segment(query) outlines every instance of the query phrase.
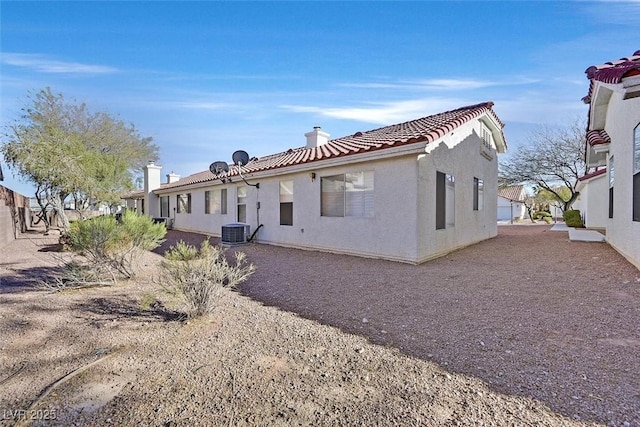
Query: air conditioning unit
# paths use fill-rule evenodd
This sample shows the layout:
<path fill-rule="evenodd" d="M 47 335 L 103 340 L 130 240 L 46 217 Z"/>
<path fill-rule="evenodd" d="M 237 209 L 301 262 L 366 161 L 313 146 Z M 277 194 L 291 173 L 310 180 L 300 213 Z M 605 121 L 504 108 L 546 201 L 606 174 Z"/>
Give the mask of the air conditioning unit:
<path fill-rule="evenodd" d="M 223 225 L 222 228 L 221 240 L 223 244 L 228 244 L 233 245 L 246 243 L 248 238 L 250 234 L 250 226 L 246 224 L 242 223 L 233 223 L 231 224 Z"/>

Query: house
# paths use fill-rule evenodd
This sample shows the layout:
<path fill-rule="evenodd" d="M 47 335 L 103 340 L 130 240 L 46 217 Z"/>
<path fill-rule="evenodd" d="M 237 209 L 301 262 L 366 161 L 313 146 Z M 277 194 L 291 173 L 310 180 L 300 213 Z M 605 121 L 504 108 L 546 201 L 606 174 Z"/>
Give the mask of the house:
<path fill-rule="evenodd" d="M 573 204 L 572 209 L 580 210 L 586 228 L 606 228 L 608 213 L 608 185 L 606 168 L 602 168 L 587 174 L 579 178 L 576 187 L 576 191 L 579 192 L 579 196 Z"/>
<path fill-rule="evenodd" d="M 306 146 L 259 158 L 252 158 L 245 166 L 232 165 L 228 171 L 215 175 L 207 170 L 172 182 L 160 183 L 160 166 L 147 166 L 144 191 L 127 197 L 130 204 L 136 199 L 148 215 L 169 219 L 176 229 L 220 236 L 222 227 L 231 223 L 248 224 L 254 242 L 415 263 L 419 263 L 494 236 L 497 232 L 495 200 L 497 196 L 497 154 L 506 151 L 503 125 L 492 109 L 494 103 L 486 102 L 406 122 L 330 140 L 328 134 L 318 126 L 306 134 Z"/>
<path fill-rule="evenodd" d="M 497 221 L 507 221 L 512 222 L 527 218 L 528 218 L 528 213 L 524 201 L 527 195 L 524 185 L 517 185 L 500 188 L 498 189 L 497 206 Z"/>
<path fill-rule="evenodd" d="M 589 67 L 585 72 L 590 82 L 588 94 L 582 100 L 589 105 L 587 136 L 586 159 L 589 168 L 599 168 L 606 165 L 606 178 L 605 195 L 600 188 L 600 196 L 606 200 L 607 216 L 605 220 L 607 242 L 640 269 L 640 49 L 631 56 L 599 65 Z M 591 210 L 587 209 L 587 219 L 592 215 Z"/>

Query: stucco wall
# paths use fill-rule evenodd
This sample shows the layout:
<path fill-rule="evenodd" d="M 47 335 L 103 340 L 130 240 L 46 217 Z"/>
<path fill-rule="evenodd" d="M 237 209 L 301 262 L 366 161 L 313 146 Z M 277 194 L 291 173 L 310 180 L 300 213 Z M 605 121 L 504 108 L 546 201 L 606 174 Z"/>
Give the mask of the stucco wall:
<path fill-rule="evenodd" d="M 581 211 L 585 222 L 585 226 L 591 228 L 606 228 L 608 220 L 608 174 L 605 174 L 594 177 L 581 184 L 580 193 L 579 197 L 574 203 L 572 208 Z"/>
<path fill-rule="evenodd" d="M 632 202 L 633 146 L 633 130 L 640 122 L 640 98 L 634 98 L 622 101 L 622 93 L 614 92 L 610 100 L 605 129 L 612 139 L 609 156 L 614 155 L 614 172 L 615 176 L 614 189 L 614 210 L 613 219 L 607 219 L 607 239 L 610 244 L 631 261 L 640 269 L 640 222 L 632 221 Z M 607 165 L 609 171 L 611 166 Z"/>
<path fill-rule="evenodd" d="M 528 217 L 524 203 L 510 200 L 503 197 L 497 196 L 497 221 L 510 221 L 513 219 L 518 219 L 522 220 Z"/>
<path fill-rule="evenodd" d="M 420 157 L 419 164 L 420 174 L 418 190 L 418 215 L 419 220 L 418 261 L 421 262 L 444 254 L 451 251 L 497 235 L 497 154 L 493 151 L 493 159 L 489 160 L 480 155 L 481 140 L 479 136 L 480 124 L 476 121 L 471 121 L 445 136 L 442 143 L 428 154 Z M 437 230 L 435 222 L 436 208 L 435 184 L 437 171 L 455 176 L 455 223 L 454 227 Z M 473 187 L 474 177 L 484 180 L 483 206 L 481 210 L 473 210 Z"/>
<path fill-rule="evenodd" d="M 420 262 L 496 235 L 497 157 L 494 151 L 491 161 L 480 155 L 479 121 L 472 121 L 443 138 L 444 144 L 426 153 L 420 144 L 397 148 L 396 157 L 380 160 L 380 155 L 374 152 L 351 158 L 348 165 L 342 160 L 286 169 L 274 176 L 277 170 L 245 177 L 252 184 L 259 183 L 259 188 L 247 187 L 247 222 L 253 232 L 259 224 L 264 224 L 256 236 L 256 242 L 293 247 L 321 250 L 409 262 Z M 233 183 L 210 182 L 187 189 L 162 190 L 155 193 L 170 197 L 169 211 L 174 219 L 174 228 L 219 236 L 223 225 L 237 221 L 237 188 L 246 185 L 240 180 L 235 178 Z M 321 217 L 321 178 L 347 172 L 374 172 L 374 197 L 375 215 L 371 217 Z M 435 230 L 435 184 L 437 171 L 453 174 L 456 178 L 455 197 L 455 227 L 443 230 Z M 294 181 L 293 208 L 293 226 L 280 226 L 279 183 L 286 180 Z M 205 214 L 205 191 L 226 187 L 228 195 L 228 214 Z M 473 177 L 484 179 L 484 201 L 482 211 L 473 211 Z M 191 193 L 191 213 L 174 214 L 177 201 L 176 196 L 183 193 Z"/>
<path fill-rule="evenodd" d="M 414 261 L 416 257 L 416 195 L 417 167 L 416 156 L 409 155 L 391 160 L 375 161 L 323 168 L 279 175 L 270 177 L 246 177 L 251 184 L 259 183 L 260 188 L 247 187 L 247 222 L 253 232 L 259 224 L 264 224 L 255 237 L 257 242 L 286 246 L 346 253 L 371 257 L 379 257 L 404 261 Z M 222 225 L 237 222 L 237 188 L 246 185 L 240 181 L 232 184 L 213 185 L 170 193 L 170 211 L 173 215 L 177 194 L 191 192 L 192 214 L 175 214 L 174 228 L 220 236 Z M 325 217 L 320 215 L 321 191 L 321 177 L 360 171 L 372 171 L 374 175 L 374 217 Z M 293 226 L 280 225 L 279 195 L 280 181 L 290 180 L 294 181 L 293 210 Z M 205 214 L 204 191 L 227 187 L 228 199 L 228 214 Z M 261 209 L 255 208 L 258 201 Z M 315 172 L 315 178 L 310 177 Z"/>

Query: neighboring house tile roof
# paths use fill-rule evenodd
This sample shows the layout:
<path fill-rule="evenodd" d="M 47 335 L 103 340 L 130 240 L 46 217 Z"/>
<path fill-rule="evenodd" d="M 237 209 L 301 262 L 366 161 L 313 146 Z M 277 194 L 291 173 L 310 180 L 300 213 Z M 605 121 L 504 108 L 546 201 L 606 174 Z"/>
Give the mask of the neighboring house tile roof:
<path fill-rule="evenodd" d="M 489 114 L 501 129 L 504 125 L 492 110 L 493 102 L 485 102 L 425 117 L 364 132 L 357 132 L 353 135 L 331 140 L 325 144 L 312 148 L 303 147 L 290 149 L 284 152 L 257 158 L 252 158 L 247 165 L 243 166 L 242 173 L 248 174 L 342 157 L 349 156 L 411 144 L 433 142 L 467 122 L 484 114 Z M 216 179 L 211 172 L 207 170 L 188 176 L 170 184 L 163 184 L 159 190 L 163 190 L 211 181 Z M 228 173 L 221 175 L 231 177 L 238 175 L 238 168 L 232 164 Z"/>
<path fill-rule="evenodd" d="M 125 194 L 121 196 L 121 199 L 140 199 L 144 198 L 144 194 L 145 194 L 143 190 L 137 190 Z"/>
<path fill-rule="evenodd" d="M 577 179 L 580 181 L 585 181 L 598 176 L 605 174 L 607 170 L 605 169 L 607 168 L 603 168 L 596 171 L 586 174 L 579 178 Z"/>
<path fill-rule="evenodd" d="M 587 132 L 586 136 L 586 140 L 590 146 L 602 144 L 607 144 L 611 142 L 611 138 L 605 130 L 592 130 Z"/>
<path fill-rule="evenodd" d="M 524 185 L 518 185 L 516 186 L 512 186 L 500 188 L 498 190 L 498 196 L 502 197 L 509 200 L 516 201 L 520 201 L 524 200 L 525 193 L 524 192 Z"/>
<path fill-rule="evenodd" d="M 622 78 L 634 75 L 640 75 L 640 50 L 637 50 L 632 56 L 626 57 L 616 61 L 611 61 L 604 64 L 591 66 L 585 70 L 587 77 L 591 82 L 589 92 L 582 100 L 586 103 L 590 103 L 595 81 L 599 81 L 604 83 L 617 84 L 621 82 Z"/>

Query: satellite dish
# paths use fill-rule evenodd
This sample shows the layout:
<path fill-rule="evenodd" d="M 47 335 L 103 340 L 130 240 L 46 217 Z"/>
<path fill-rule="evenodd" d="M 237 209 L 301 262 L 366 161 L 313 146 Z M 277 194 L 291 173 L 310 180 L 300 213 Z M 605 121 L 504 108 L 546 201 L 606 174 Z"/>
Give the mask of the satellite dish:
<path fill-rule="evenodd" d="M 216 161 L 211 164 L 209 168 L 212 174 L 217 175 L 218 175 L 224 172 L 228 172 L 229 171 L 229 167 L 227 163 L 223 161 Z"/>
<path fill-rule="evenodd" d="M 238 150 L 233 153 L 232 158 L 233 162 L 237 165 L 239 166 L 243 166 L 247 164 L 248 163 L 250 158 L 247 152 L 242 150 Z"/>

